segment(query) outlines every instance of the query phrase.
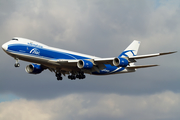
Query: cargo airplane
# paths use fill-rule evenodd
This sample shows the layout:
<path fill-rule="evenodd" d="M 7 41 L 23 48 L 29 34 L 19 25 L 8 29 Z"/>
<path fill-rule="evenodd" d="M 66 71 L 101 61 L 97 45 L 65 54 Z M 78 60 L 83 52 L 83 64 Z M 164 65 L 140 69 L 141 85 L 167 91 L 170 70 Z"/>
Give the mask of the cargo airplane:
<path fill-rule="evenodd" d="M 138 50 L 140 45 L 140 41 L 138 41 L 134 40 L 118 57 L 108 58 L 102 58 L 84 54 L 79 53 L 51 47 L 35 41 L 23 38 L 15 37 L 13 39 L 8 42 L 4 43 L 2 46 L 2 48 L 5 52 L 16 60 L 15 67 L 20 67 L 19 60 L 21 60 L 33 63 L 31 64 L 30 64 L 25 67 L 25 71 L 30 74 L 40 74 L 43 70 L 48 69 L 52 72 L 54 72 L 56 77 L 57 77 L 57 80 L 63 80 L 62 75 L 68 75 L 68 79 L 75 80 L 76 78 L 80 79 L 84 79 L 86 77 L 85 74 L 98 75 L 107 75 L 123 73 L 134 72 L 138 69 L 140 68 L 144 68 L 158 66 L 156 65 L 135 65 L 136 60 L 146 58 L 175 53 L 176 52 L 171 52 L 159 53 L 143 55 L 137 55 Z"/>

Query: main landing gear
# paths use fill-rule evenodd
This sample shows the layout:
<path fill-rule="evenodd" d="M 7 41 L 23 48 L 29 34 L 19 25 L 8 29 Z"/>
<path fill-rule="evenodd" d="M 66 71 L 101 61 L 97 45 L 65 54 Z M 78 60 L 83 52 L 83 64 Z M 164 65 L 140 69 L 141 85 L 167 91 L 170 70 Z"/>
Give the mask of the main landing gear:
<path fill-rule="evenodd" d="M 86 76 L 85 77 L 84 72 L 79 72 L 77 75 L 73 74 L 68 76 L 68 79 L 75 80 L 76 78 L 80 79 L 84 79 Z"/>
<path fill-rule="evenodd" d="M 77 73 L 71 72 L 71 75 L 68 76 L 68 79 L 75 80 L 76 78 L 80 79 L 84 79 L 86 76 L 85 77 L 84 72 L 79 72 Z M 63 79 L 62 76 L 61 72 L 55 72 L 55 76 L 56 76 L 58 81 Z"/>
<path fill-rule="evenodd" d="M 20 67 L 19 60 L 18 58 L 15 58 L 16 62 L 14 65 L 16 67 Z"/>
<path fill-rule="evenodd" d="M 63 79 L 61 75 L 61 73 L 56 73 L 56 76 L 58 81 Z"/>

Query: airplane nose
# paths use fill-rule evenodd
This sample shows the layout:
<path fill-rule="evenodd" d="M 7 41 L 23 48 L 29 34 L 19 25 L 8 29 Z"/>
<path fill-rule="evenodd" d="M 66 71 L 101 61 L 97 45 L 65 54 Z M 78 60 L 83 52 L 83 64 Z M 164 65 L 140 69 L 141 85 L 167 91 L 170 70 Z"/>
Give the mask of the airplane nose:
<path fill-rule="evenodd" d="M 8 47 L 8 45 L 6 43 L 2 45 L 2 49 L 6 51 Z"/>

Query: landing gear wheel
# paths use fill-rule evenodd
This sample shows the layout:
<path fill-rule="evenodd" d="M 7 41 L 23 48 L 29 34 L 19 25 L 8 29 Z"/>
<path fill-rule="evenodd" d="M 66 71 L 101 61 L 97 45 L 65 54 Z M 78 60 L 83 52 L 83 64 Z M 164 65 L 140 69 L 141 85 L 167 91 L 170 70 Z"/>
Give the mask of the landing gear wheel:
<path fill-rule="evenodd" d="M 62 77 L 57 77 L 58 82 L 60 80 L 62 80 Z"/>
<path fill-rule="evenodd" d="M 76 71 L 75 74 L 72 70 L 72 72 L 68 77 L 68 79 L 75 80 L 76 78 L 80 79 L 84 79 L 86 76 L 85 77 L 84 72 L 79 71 L 78 74 Z"/>
<path fill-rule="evenodd" d="M 20 67 L 20 64 L 19 63 L 15 63 L 14 66 L 16 67 Z"/>
<path fill-rule="evenodd" d="M 81 79 L 87 78 L 86 77 L 86 75 L 85 77 L 84 72 L 79 72 L 78 78 Z"/>
<path fill-rule="evenodd" d="M 56 73 L 56 76 L 58 81 L 64 79 L 62 78 L 60 73 Z"/>
<path fill-rule="evenodd" d="M 18 58 L 15 58 L 16 62 L 14 65 L 16 67 L 20 67 L 19 60 Z"/>
<path fill-rule="evenodd" d="M 84 75 L 82 75 L 82 79 L 86 78 L 86 76 Z"/>
<path fill-rule="evenodd" d="M 74 75 L 70 75 L 69 74 L 68 79 L 75 80 L 76 78 L 76 76 Z"/>

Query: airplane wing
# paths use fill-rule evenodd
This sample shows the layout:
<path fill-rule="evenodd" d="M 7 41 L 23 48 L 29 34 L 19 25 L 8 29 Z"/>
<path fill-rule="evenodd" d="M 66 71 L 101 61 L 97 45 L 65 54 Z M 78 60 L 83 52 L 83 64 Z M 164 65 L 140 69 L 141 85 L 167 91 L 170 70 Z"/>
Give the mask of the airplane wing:
<path fill-rule="evenodd" d="M 113 63 L 112 62 L 114 58 L 98 58 L 94 59 L 85 59 L 93 63 L 93 67 L 91 71 L 97 71 L 98 72 L 103 69 L 106 68 L 105 64 L 111 64 L 113 67 Z M 60 65 L 64 66 L 68 66 L 77 67 L 77 63 L 81 60 L 71 60 L 63 59 L 65 60 L 61 59 L 56 59 L 58 60 L 54 59 L 56 60 L 49 60 L 49 63 Z"/>
<path fill-rule="evenodd" d="M 116 58 L 93 58 L 95 59 L 91 58 L 93 59 L 85 59 L 88 61 L 92 62 L 93 66 L 91 70 L 92 71 L 96 71 L 98 72 L 103 69 L 106 68 L 105 64 L 109 64 L 113 66 L 114 66 L 113 64 L 113 60 Z M 77 67 L 77 65 L 80 60 L 76 60 L 60 59 L 56 59 L 54 60 L 49 60 L 49 64 L 50 63 L 58 65 L 66 66 Z M 126 58 L 128 59 L 130 63 L 136 62 L 136 59 L 141 59 L 146 58 L 159 56 L 169 54 L 175 53 L 176 51 L 172 52 L 168 52 L 160 53 L 151 54 L 143 55 L 133 56 L 127 57 L 123 57 L 121 58 Z M 157 66 L 159 65 L 142 65 L 134 66 L 136 65 L 130 66 L 132 65 L 128 66 L 127 67 L 127 68 L 132 69 L 144 68 Z"/>
<path fill-rule="evenodd" d="M 157 53 L 153 54 L 141 55 L 136 56 L 124 57 L 121 58 L 125 58 L 130 59 L 130 63 L 131 61 L 131 59 L 141 59 L 146 58 L 155 57 L 163 55 L 172 54 L 172 53 L 176 53 L 178 51 L 173 51 L 175 52 L 171 52 Z M 115 58 L 100 58 L 96 59 L 93 59 L 96 64 L 109 64 L 113 65 L 112 62 L 114 59 Z M 135 62 L 134 60 L 133 62 Z"/>
<path fill-rule="evenodd" d="M 164 55 L 175 53 L 178 51 L 173 51 L 175 52 L 168 52 L 160 53 L 150 54 L 144 55 L 132 56 L 128 58 L 130 59 L 141 59 L 146 58 L 159 56 Z"/>
<path fill-rule="evenodd" d="M 132 66 L 127 66 L 127 68 L 134 69 L 143 68 L 152 67 L 159 66 L 157 65 L 136 65 Z"/>
<path fill-rule="evenodd" d="M 75 60 L 61 59 L 52 59 L 54 60 L 49 60 L 48 63 L 58 66 L 69 66 L 76 67 L 77 66 L 77 62 L 80 60 Z"/>

